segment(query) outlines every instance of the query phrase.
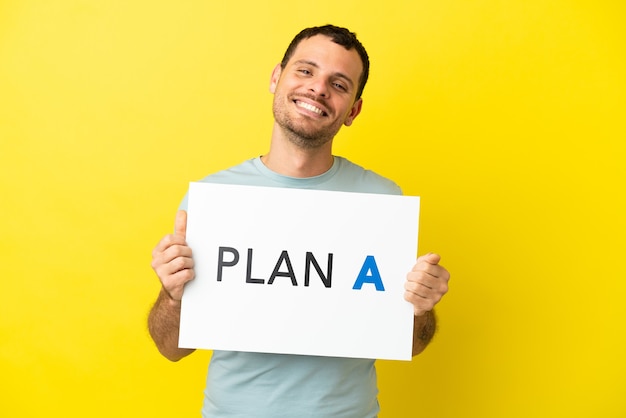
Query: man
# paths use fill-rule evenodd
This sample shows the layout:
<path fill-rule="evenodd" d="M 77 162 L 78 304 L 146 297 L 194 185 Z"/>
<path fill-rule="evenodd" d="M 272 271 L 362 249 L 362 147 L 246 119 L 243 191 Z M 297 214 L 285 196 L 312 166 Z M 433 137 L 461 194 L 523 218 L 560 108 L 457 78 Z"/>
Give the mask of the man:
<path fill-rule="evenodd" d="M 400 194 L 400 188 L 390 181 L 332 154 L 332 140 L 342 125 L 350 126 L 359 114 L 363 103 L 361 95 L 368 77 L 369 63 L 367 53 L 354 34 L 343 28 L 328 25 L 304 30 L 294 38 L 280 64 L 276 66 L 271 76 L 270 91 L 274 94 L 273 109 L 275 119 L 268 153 L 227 170 L 209 176 L 202 181 L 220 183 L 377 193 Z M 209 368 L 203 411 L 204 417 L 375 417 L 379 411 L 374 360 L 214 351 Z M 152 266 L 162 283 L 162 288 L 149 317 L 149 330 L 160 352 L 170 360 L 176 361 L 195 351 L 178 347 L 180 305 L 184 284 L 194 278 L 192 251 L 185 243 L 186 211 L 180 210 L 177 215 L 174 234 L 164 237 L 154 250 Z M 434 306 L 447 291 L 449 274 L 439 263 L 439 255 L 428 254 L 419 258 L 407 277 L 404 298 L 414 306 L 414 332 L 413 355 L 420 353 L 429 342 L 435 331 Z M 180 208 L 186 210 L 186 198 Z"/>

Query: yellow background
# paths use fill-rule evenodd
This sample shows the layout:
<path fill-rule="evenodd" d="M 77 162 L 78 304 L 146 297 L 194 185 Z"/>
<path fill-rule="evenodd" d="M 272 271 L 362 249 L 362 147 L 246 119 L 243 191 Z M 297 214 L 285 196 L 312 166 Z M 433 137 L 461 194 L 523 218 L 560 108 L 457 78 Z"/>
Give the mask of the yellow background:
<path fill-rule="evenodd" d="M 174 365 L 159 356 L 147 334 L 145 320 L 160 285 L 149 267 L 151 250 L 161 236 L 172 230 L 175 210 L 189 182 L 267 151 L 271 123 L 270 73 L 294 34 L 305 26 L 333 23 L 356 30 L 372 57 L 372 71 L 361 116 L 337 137 L 335 152 L 397 181 L 407 194 L 422 196 L 420 252 L 438 251 L 452 274 L 451 290 L 439 307 L 440 332 L 428 350 L 412 362 L 379 362 L 381 417 L 626 417 L 626 272 L 625 268 L 626 10 L 624 1 L 464 0 L 363 2 L 359 0 L 302 2 L 179 1 L 0 1 L 0 267 L 2 279 L 0 310 L 0 415 L 7 417 L 63 416 L 118 417 L 198 416 L 209 352 L 202 352 Z"/>

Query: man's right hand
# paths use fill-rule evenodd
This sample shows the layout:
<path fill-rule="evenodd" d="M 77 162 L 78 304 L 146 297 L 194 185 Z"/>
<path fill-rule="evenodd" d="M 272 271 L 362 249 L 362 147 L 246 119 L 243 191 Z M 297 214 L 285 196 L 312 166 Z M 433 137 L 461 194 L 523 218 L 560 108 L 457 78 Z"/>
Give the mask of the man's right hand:
<path fill-rule="evenodd" d="M 195 277 L 194 266 L 191 248 L 187 245 L 186 240 L 187 211 L 182 210 L 178 210 L 176 217 L 174 234 L 167 235 L 157 244 L 152 253 L 152 261 L 151 265 L 162 283 L 163 289 L 168 296 L 174 301 L 180 301 L 183 293 L 184 285 Z"/>

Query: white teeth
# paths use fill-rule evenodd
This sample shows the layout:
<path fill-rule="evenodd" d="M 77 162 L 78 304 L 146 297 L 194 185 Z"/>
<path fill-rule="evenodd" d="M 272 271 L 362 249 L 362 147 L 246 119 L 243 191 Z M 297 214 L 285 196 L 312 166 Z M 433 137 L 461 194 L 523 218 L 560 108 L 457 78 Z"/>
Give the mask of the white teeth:
<path fill-rule="evenodd" d="M 322 110 L 310 104 L 299 101 L 295 103 L 300 107 L 316 113 L 320 115 L 323 115 L 324 113 Z"/>

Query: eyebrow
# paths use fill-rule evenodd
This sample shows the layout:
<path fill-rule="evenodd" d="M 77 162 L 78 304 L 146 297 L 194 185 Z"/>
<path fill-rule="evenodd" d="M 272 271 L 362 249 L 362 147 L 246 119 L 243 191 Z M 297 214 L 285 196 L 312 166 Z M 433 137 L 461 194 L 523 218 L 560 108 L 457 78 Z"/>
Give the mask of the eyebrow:
<path fill-rule="evenodd" d="M 299 59 L 301 60 L 294 61 L 294 64 L 306 64 L 318 69 L 320 68 L 318 64 L 316 62 L 304 59 Z M 343 73 L 339 72 L 335 72 L 333 75 L 340 78 L 345 79 L 350 85 L 352 87 L 354 86 L 354 82 L 352 81 L 350 77 Z"/>

